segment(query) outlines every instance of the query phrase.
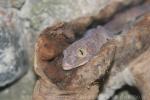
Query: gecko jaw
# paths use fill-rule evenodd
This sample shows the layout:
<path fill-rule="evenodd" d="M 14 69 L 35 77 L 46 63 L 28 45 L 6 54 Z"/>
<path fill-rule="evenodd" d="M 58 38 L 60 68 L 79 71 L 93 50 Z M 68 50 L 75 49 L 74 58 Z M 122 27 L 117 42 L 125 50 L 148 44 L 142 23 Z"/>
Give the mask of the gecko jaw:
<path fill-rule="evenodd" d="M 83 62 L 77 66 L 73 66 L 67 63 L 63 63 L 62 65 L 64 70 L 70 70 L 78 67 L 81 66 L 85 65 L 88 61 L 84 61 L 86 62 Z"/>
<path fill-rule="evenodd" d="M 70 64 L 66 63 L 63 64 L 63 69 L 66 70 L 71 70 L 72 68 L 72 66 Z"/>

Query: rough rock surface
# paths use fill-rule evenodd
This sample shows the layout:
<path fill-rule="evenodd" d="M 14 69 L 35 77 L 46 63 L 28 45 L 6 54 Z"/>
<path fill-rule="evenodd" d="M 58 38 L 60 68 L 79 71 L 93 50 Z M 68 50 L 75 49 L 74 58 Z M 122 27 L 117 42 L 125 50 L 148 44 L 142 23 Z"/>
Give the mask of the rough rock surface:
<path fill-rule="evenodd" d="M 27 71 L 28 67 L 33 67 L 33 49 L 36 38 L 38 35 L 39 31 L 36 30 L 42 29 L 47 26 L 52 24 L 57 20 L 63 20 L 67 21 L 90 13 L 97 13 L 98 10 L 97 7 L 102 7 L 100 6 L 106 2 L 107 1 L 104 1 L 94 0 L 94 2 L 89 0 L 84 1 L 82 0 L 75 0 L 77 1 L 69 0 L 17 0 L 0 0 L 0 43 L 0 60 L 1 58 L 0 65 L 0 87 L 13 82 L 20 77 Z M 33 85 L 35 80 L 34 79 L 33 71 L 30 71 L 24 78 L 20 80 L 15 84 L 9 86 L 11 87 L 0 88 L 0 97 L 4 100 L 10 100 L 10 98 L 13 100 L 31 100 L 32 92 Z M 6 21 L 8 25 L 3 25 Z M 27 61 L 29 60 L 29 66 L 27 62 Z M 18 93 L 18 96 L 14 95 Z M 10 22 L 8 21 L 12 21 L 12 23 Z M 14 26 L 14 28 L 10 27 Z M 87 6 L 82 6 L 85 5 Z M 25 57 L 28 56 L 27 58 Z"/>
<path fill-rule="evenodd" d="M 24 3 L 26 1 L 24 0 L 1 0 L 0 3 L 0 7 L 8 8 L 12 8 L 10 7 L 20 9 Z"/>
<path fill-rule="evenodd" d="M 21 17 L 26 18 L 31 20 L 31 24 L 33 27 L 33 28 L 37 29 L 45 27 L 49 25 L 52 25 L 54 22 L 59 20 L 64 21 L 69 21 L 78 17 L 88 15 L 97 14 L 99 10 L 104 6 L 101 5 L 104 5 L 108 0 L 74 0 L 26 0 L 26 2 L 24 6 L 22 8 L 20 14 Z"/>
<path fill-rule="evenodd" d="M 35 79 L 36 79 L 34 74 L 31 68 L 30 67 L 30 71 L 28 71 L 28 72 L 22 79 L 18 81 L 14 84 L 13 85 L 6 88 L 3 88 L 0 93 L 0 96 L 1 100 L 32 100 L 32 95 L 34 84 Z"/>
<path fill-rule="evenodd" d="M 20 77 L 26 72 L 27 72 L 27 61 L 26 54 L 23 45 L 23 41 L 21 40 L 22 38 L 20 33 L 22 33 L 23 26 L 17 16 L 15 12 L 16 11 L 11 11 L 7 10 L 5 11 L 3 10 L 5 14 L 7 11 L 7 14 L 6 14 L 1 15 L 0 26 L 0 87 L 3 86 L 4 86 L 12 82 Z M 2 10 L 1 9 L 1 14 L 2 14 Z M 19 25 L 19 29 L 18 27 Z"/>
<path fill-rule="evenodd" d="M 5 35 L 1 27 L 2 24 L 0 24 L 0 35 L 3 33 L 2 37 L 0 36 L 0 41 L 2 41 L 6 43 L 6 47 L 5 45 L 3 49 L 1 46 L 5 44 L 0 44 L 0 58 L 7 52 L 1 51 L 11 46 L 8 45 L 9 42 L 14 51 L 9 50 L 9 58 L 11 53 L 12 55 L 10 60 L 10 64 L 12 61 L 13 63 L 11 64 L 16 65 L 11 68 L 8 67 L 8 64 L 5 68 L 1 64 L 0 67 L 5 69 L 5 72 L 11 73 L 9 74 L 5 74 L 5 76 L 9 78 L 11 74 L 11 76 L 11 80 L 4 80 L 6 81 L 1 84 L 1 86 L 13 81 L 19 77 L 21 77 L 26 71 L 27 63 L 23 64 L 23 63 L 25 59 L 24 51 L 27 52 L 28 59 L 30 63 L 28 66 L 33 68 L 33 49 L 36 38 L 39 34 L 39 30 L 43 30 L 43 28 L 47 27 L 60 20 L 67 21 L 86 15 L 93 15 L 97 13 L 98 13 L 99 9 L 103 8 L 110 0 L 92 0 L 94 1 L 88 0 L 0 0 L 0 7 L 5 8 L 0 11 L 0 20 L 6 19 L 2 16 L 9 14 L 11 15 L 10 12 L 15 12 L 15 15 L 10 16 L 10 18 L 13 18 L 14 25 L 16 25 L 17 29 L 18 30 L 4 28 L 8 31 Z M 34 81 L 34 77 L 35 78 L 32 71 L 27 73 L 27 75 L 20 80 L 17 83 L 6 89 L 0 89 L 0 98 L 4 100 L 31 100 L 32 90 L 35 79 Z M 127 0 L 127 3 L 131 1 L 137 1 L 135 0 Z M 4 36 L 8 34 L 10 34 L 13 36 L 8 36 L 6 37 Z M 3 41 L 4 38 L 7 38 L 7 41 Z M 4 62 L 5 63 L 9 61 L 7 60 L 6 62 L 1 60 L 0 62 Z M 3 81 L 1 80 L 0 80 L 1 83 Z M 20 23 L 21 20 L 21 24 L 17 24 Z M 21 42 L 17 42 L 19 41 L 23 41 Z M 12 77 L 13 75 L 14 77 L 13 79 Z M 5 11 L 4 9 L 8 10 Z M 21 43 L 23 42 L 26 44 Z M 4 55 L 7 56 L 8 54 Z"/>

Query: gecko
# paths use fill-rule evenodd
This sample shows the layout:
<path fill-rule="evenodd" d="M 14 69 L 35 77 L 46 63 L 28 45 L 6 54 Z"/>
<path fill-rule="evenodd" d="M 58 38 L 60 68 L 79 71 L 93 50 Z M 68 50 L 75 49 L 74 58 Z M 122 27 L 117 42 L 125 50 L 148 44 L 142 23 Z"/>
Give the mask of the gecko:
<path fill-rule="evenodd" d="M 130 27 L 131 27 L 133 22 L 140 16 L 144 14 L 146 12 L 150 10 L 150 9 L 149 5 L 145 4 L 145 5 L 134 7 L 124 12 L 120 13 L 114 17 L 111 21 L 103 26 L 100 26 L 100 25 L 96 28 L 89 29 L 82 38 L 76 41 L 64 50 L 63 53 L 64 56 L 62 62 L 62 66 L 64 70 L 70 70 L 74 68 L 76 68 L 85 64 L 95 56 L 103 45 L 105 43 L 110 39 L 117 35 L 118 34 L 122 32 L 123 33 L 127 33 L 127 29 L 128 31 Z"/>
<path fill-rule="evenodd" d="M 75 42 L 70 46 L 63 51 L 63 55 L 64 55 L 62 63 L 64 71 L 65 70 L 69 70 L 73 68 L 75 68 L 79 66 L 83 65 L 89 61 L 100 49 L 103 44 L 110 38 L 110 36 L 105 28 L 101 26 L 98 26 L 97 28 L 89 30 L 90 31 L 87 31 L 85 36 L 81 39 Z"/>
<path fill-rule="evenodd" d="M 114 55 L 117 57 L 114 57 L 114 62 L 111 69 L 109 73 L 109 76 L 107 81 L 104 85 L 103 89 L 101 90 L 99 95 L 97 99 L 100 100 L 108 100 L 112 97 L 113 97 L 116 91 L 120 89 L 124 86 L 126 85 L 136 87 L 139 91 L 143 100 L 149 100 L 150 96 L 150 76 L 149 72 L 150 68 L 150 33 L 150 12 L 145 14 L 137 22 L 132 29 L 128 32 L 126 36 L 121 38 L 125 40 L 121 42 L 119 38 L 119 43 L 115 45 L 118 46 L 118 50 L 121 49 L 120 52 L 121 50 L 120 54 L 119 52 Z M 141 100 L 139 95 L 135 97 L 138 98 Z M 123 44 L 122 47 L 119 45 L 118 45 L 120 43 Z M 132 32 L 132 37 L 131 35 Z"/>

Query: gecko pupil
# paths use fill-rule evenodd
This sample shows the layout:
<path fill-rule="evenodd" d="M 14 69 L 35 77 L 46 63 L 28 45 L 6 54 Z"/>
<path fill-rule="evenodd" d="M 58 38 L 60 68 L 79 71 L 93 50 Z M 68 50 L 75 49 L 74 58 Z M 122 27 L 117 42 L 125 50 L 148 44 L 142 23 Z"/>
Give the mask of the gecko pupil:
<path fill-rule="evenodd" d="M 83 48 L 79 48 L 77 51 L 78 58 L 79 57 L 85 57 L 86 55 L 87 54 L 85 49 Z"/>
<path fill-rule="evenodd" d="M 79 50 L 81 55 L 84 55 L 83 51 L 81 49 Z"/>

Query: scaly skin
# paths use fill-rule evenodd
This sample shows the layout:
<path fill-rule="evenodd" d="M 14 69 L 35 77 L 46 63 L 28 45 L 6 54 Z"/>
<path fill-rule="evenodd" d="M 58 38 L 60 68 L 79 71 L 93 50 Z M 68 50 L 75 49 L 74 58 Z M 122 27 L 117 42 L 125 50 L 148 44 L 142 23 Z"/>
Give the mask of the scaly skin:
<path fill-rule="evenodd" d="M 86 34 L 86 36 L 79 40 L 73 43 L 73 44 L 63 51 L 64 56 L 63 61 L 63 69 L 68 70 L 73 69 L 71 68 L 75 68 L 79 66 L 83 65 L 88 62 L 91 58 L 97 54 L 101 47 L 109 38 L 109 37 L 106 31 L 103 27 L 99 26 L 97 28 L 89 30 Z"/>
<path fill-rule="evenodd" d="M 74 68 L 78 67 L 87 63 L 90 59 L 94 57 L 100 49 L 103 44 L 107 42 L 107 39 L 109 39 L 115 35 L 116 34 L 118 34 L 123 31 L 123 33 L 127 33 L 127 32 L 132 25 L 135 20 L 140 16 L 144 14 L 146 12 L 150 11 L 150 9 L 149 5 L 145 4 L 144 5 L 135 7 L 122 13 L 120 13 L 115 16 L 114 16 L 113 20 L 108 23 L 103 26 L 105 27 L 100 26 L 96 28 L 91 29 L 85 33 L 85 36 L 81 39 L 77 41 L 71 45 L 66 49 L 64 50 L 63 55 L 64 53 L 63 64 L 63 69 L 66 70 L 70 70 Z"/>
<path fill-rule="evenodd" d="M 140 19 L 130 31 L 121 38 L 123 39 L 118 39 L 118 41 L 116 45 L 116 52 L 114 62 L 112 66 L 111 70 L 109 74 L 108 80 L 105 84 L 103 90 L 102 89 L 99 95 L 98 100 L 108 100 L 112 97 L 116 90 L 120 89 L 122 86 L 127 85 L 134 86 L 138 88 L 141 93 L 142 97 L 142 100 L 149 100 L 150 96 L 150 84 L 149 86 L 150 79 L 150 75 L 148 71 L 150 69 L 149 64 L 150 66 L 150 58 L 149 60 L 150 54 L 150 30 L 150 13 L 146 13 L 148 14 L 144 14 L 144 17 Z"/>

